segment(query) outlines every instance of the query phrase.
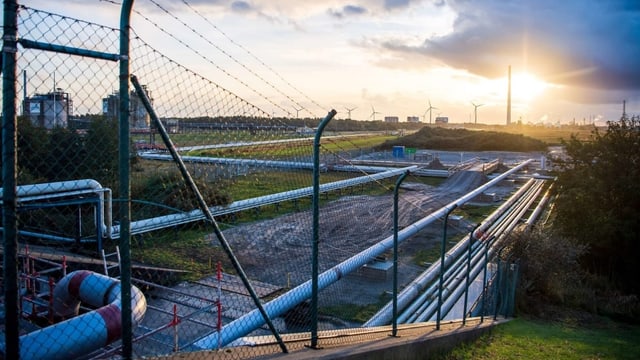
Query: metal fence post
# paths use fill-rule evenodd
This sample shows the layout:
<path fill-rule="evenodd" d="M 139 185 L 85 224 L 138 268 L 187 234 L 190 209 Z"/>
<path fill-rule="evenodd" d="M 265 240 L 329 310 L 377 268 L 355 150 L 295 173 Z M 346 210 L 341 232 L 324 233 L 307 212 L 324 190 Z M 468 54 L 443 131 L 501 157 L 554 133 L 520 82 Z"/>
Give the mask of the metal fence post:
<path fill-rule="evenodd" d="M 3 85 L 2 148 L 2 196 L 3 204 L 2 213 L 4 249 L 3 269 L 4 273 L 5 321 L 5 338 L 6 350 L 3 358 L 10 359 L 19 359 L 19 324 L 18 275 L 17 208 L 17 190 L 16 186 L 17 164 L 16 144 L 17 138 L 16 92 L 17 14 L 17 1 L 4 1 L 2 64 Z"/>
<path fill-rule="evenodd" d="M 440 329 L 441 315 L 442 301 L 442 297 L 445 267 L 445 258 L 446 246 L 447 228 L 448 218 L 451 212 L 452 212 L 457 208 L 457 204 L 454 204 L 451 208 L 447 209 L 444 217 L 443 234 L 441 245 L 440 268 L 439 280 L 438 293 L 438 303 L 436 325 L 436 329 L 439 330 Z"/>
<path fill-rule="evenodd" d="M 318 336 L 317 312 L 318 306 L 318 274 L 319 276 L 318 261 L 319 229 L 319 204 L 320 200 L 319 195 L 319 175 L 320 141 L 324 128 L 333 117 L 338 113 L 333 108 L 319 124 L 314 138 L 313 149 L 313 205 L 312 234 L 312 277 L 311 320 L 311 348 L 317 348 Z"/>
<path fill-rule="evenodd" d="M 398 286 L 398 211 L 398 194 L 400 185 L 409 174 L 411 172 L 407 171 L 400 175 L 396 182 L 394 189 L 394 208 L 393 219 L 394 223 L 393 266 L 393 311 L 392 336 L 397 336 L 397 311 L 398 306 L 397 302 Z"/>
<path fill-rule="evenodd" d="M 121 276 L 121 291 L 122 355 L 123 359 L 132 359 L 133 341 L 131 294 L 131 263 L 130 240 L 131 203 L 130 186 L 130 147 L 129 110 L 129 82 L 130 64 L 129 60 L 130 46 L 130 16 L 133 5 L 133 0 L 124 0 L 122 4 L 120 22 L 120 40 L 119 89 L 119 172 L 120 176 L 119 183 L 120 198 L 124 200 L 120 202 L 120 228 Z"/>
<path fill-rule="evenodd" d="M 465 325 L 466 323 L 468 304 L 468 295 L 470 283 L 471 262 L 472 252 L 472 246 L 474 242 L 474 234 L 476 230 L 480 225 L 478 222 L 471 232 L 469 236 L 469 241 L 467 259 L 466 285 L 464 298 L 463 315 L 462 324 Z"/>

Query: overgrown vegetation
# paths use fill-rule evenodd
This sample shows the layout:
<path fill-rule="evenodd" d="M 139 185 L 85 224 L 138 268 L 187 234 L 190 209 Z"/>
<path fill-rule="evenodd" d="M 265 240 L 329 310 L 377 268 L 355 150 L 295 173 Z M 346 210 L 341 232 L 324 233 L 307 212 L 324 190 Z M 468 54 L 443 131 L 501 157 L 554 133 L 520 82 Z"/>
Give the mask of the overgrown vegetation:
<path fill-rule="evenodd" d="M 519 134 L 510 134 L 493 131 L 472 131 L 464 129 L 450 129 L 435 127 L 425 127 L 413 134 L 394 140 L 388 140 L 377 148 L 382 149 L 390 149 L 394 146 L 403 146 L 415 148 L 445 150 L 456 151 L 460 150 L 469 151 L 510 151 L 519 152 L 542 151 L 546 149 L 547 144 L 542 141 L 538 140 Z"/>
<path fill-rule="evenodd" d="M 520 275 L 516 298 L 516 320 L 498 327 L 490 334 L 471 344 L 460 346 L 439 359 L 530 359 L 551 358 L 574 359 L 636 359 L 640 357 L 640 302 L 637 294 L 640 289 L 638 276 L 640 248 L 638 240 L 640 208 L 638 177 L 640 168 L 640 118 L 635 117 L 610 123 L 604 134 L 595 129 L 587 140 L 574 136 L 564 143 L 567 155 L 560 163 L 552 224 L 541 231 L 519 234 L 509 239 L 509 250 L 503 254 L 520 264 Z"/>
<path fill-rule="evenodd" d="M 92 179 L 96 180 L 105 186 L 112 187 L 117 179 L 118 145 L 117 128 L 112 121 L 101 117 L 96 117 L 84 134 L 79 133 L 72 129 L 57 127 L 51 130 L 33 125 L 28 118 L 20 117 L 18 121 L 17 151 L 18 157 L 18 183 L 32 183 L 61 181 L 73 179 Z"/>
<path fill-rule="evenodd" d="M 640 279 L 637 275 L 640 271 L 640 237 L 640 181 L 640 117 L 635 117 L 611 123 L 605 133 L 594 130 L 589 141 L 581 141 L 574 137 L 565 143 L 567 158 L 559 161 L 560 171 L 558 175 L 555 227 L 559 233 L 574 240 L 576 244 L 588 246 L 587 250 L 580 259 L 585 270 L 601 278 L 613 291 L 618 290 L 630 294 L 638 294 L 640 290 Z"/>

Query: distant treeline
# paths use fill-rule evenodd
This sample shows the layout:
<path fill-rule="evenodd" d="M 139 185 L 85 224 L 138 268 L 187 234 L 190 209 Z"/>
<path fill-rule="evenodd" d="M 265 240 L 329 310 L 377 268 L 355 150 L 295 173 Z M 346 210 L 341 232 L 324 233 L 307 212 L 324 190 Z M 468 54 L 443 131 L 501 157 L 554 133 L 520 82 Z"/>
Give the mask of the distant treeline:
<path fill-rule="evenodd" d="M 545 142 L 522 135 L 491 131 L 477 131 L 462 129 L 451 129 L 432 127 L 424 127 L 416 133 L 393 140 L 389 140 L 378 146 L 378 150 L 386 150 L 390 149 L 394 146 L 404 146 L 412 148 L 431 149 L 459 151 L 512 151 L 517 152 L 542 151 L 546 149 L 547 145 Z"/>
<path fill-rule="evenodd" d="M 182 126 L 189 126 L 189 124 L 198 124 L 199 127 L 203 124 L 254 124 L 262 127 L 266 126 L 281 127 L 283 126 L 301 128 L 305 127 L 312 128 L 316 128 L 322 119 L 318 118 L 306 118 L 302 119 L 282 118 L 278 117 L 272 118 L 263 118 L 239 116 L 233 117 L 207 117 L 185 118 L 178 119 Z M 411 123 L 405 122 L 395 123 L 380 121 L 368 121 L 339 119 L 333 118 L 325 128 L 326 131 L 391 131 L 404 129 L 415 130 L 426 125 L 423 123 Z"/>

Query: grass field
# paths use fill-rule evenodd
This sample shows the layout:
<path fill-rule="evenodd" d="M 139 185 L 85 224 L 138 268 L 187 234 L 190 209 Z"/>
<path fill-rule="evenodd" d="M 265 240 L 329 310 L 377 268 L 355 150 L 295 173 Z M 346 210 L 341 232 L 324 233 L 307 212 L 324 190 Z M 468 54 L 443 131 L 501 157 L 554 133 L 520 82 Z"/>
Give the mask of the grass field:
<path fill-rule="evenodd" d="M 509 126 L 497 125 L 469 125 L 468 129 L 484 130 L 502 132 L 513 134 L 519 134 L 543 141 L 550 145 L 559 145 L 562 140 L 568 141 L 574 134 L 579 140 L 587 140 L 595 128 L 589 125 L 584 125 L 580 126 L 576 125 L 572 126 L 568 125 L 557 127 L 553 127 L 526 125 L 513 125 Z"/>
<path fill-rule="evenodd" d="M 436 359 L 443 360 L 464 359 L 493 360 L 498 359 L 541 360 L 561 359 L 570 360 L 597 359 L 601 360 L 614 359 L 640 359 L 640 326 L 618 323 L 606 318 L 568 310 L 569 317 L 554 321 L 519 317 L 505 324 L 497 326 L 492 332 L 471 343 L 460 346 Z"/>

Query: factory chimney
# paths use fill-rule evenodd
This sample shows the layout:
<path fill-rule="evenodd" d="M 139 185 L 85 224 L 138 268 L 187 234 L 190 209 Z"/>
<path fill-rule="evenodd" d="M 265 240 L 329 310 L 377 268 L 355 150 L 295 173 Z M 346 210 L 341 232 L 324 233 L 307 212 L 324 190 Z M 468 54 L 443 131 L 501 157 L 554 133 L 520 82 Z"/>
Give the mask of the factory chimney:
<path fill-rule="evenodd" d="M 507 115 L 506 124 L 508 127 L 511 123 L 511 67 L 509 64 L 508 71 L 508 88 L 507 109 Z"/>

